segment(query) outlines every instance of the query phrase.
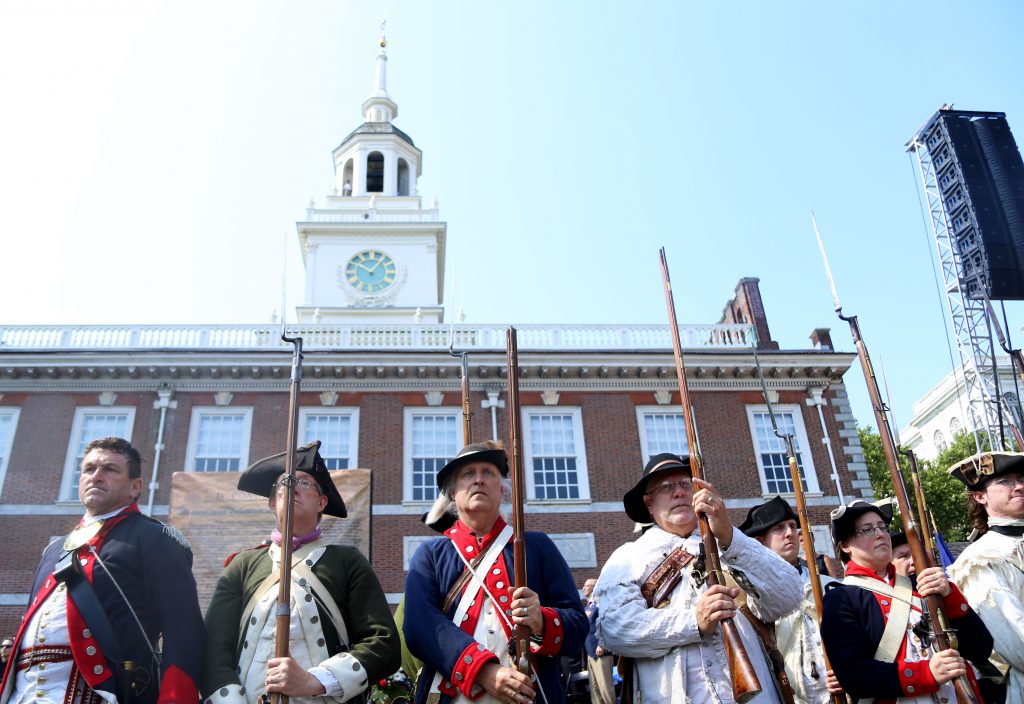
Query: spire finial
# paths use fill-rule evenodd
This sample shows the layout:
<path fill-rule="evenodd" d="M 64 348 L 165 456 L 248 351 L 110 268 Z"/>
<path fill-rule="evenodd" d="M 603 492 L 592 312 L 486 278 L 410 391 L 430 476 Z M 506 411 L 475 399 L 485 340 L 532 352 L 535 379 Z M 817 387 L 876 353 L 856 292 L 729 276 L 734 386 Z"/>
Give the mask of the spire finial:
<path fill-rule="evenodd" d="M 385 51 L 387 44 L 386 36 L 385 32 L 387 20 L 386 19 L 381 22 L 380 27 L 380 36 L 379 45 L 383 53 Z"/>

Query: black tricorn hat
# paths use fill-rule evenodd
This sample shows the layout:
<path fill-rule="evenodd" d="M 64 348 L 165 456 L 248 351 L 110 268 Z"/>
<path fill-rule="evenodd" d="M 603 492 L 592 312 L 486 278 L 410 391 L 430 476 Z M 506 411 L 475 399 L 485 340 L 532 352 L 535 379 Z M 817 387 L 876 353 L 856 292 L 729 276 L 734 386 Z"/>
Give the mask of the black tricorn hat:
<path fill-rule="evenodd" d="M 775 525 L 787 520 L 793 520 L 799 522 L 798 516 L 784 499 L 780 496 L 776 496 L 768 501 L 750 509 L 744 521 L 739 527 L 740 531 L 750 537 L 757 537 L 762 535 Z"/>
<path fill-rule="evenodd" d="M 323 458 L 318 453 L 321 441 L 317 440 L 296 450 L 294 470 L 305 472 L 313 477 L 320 488 L 321 494 L 327 497 L 328 502 L 324 510 L 325 514 L 343 518 L 347 517 L 347 510 L 341 496 L 332 480 Z M 282 452 L 259 460 L 248 467 L 239 478 L 237 489 L 264 497 L 270 497 L 275 484 L 286 470 L 287 452 Z"/>
<path fill-rule="evenodd" d="M 447 463 L 437 474 L 436 480 L 438 489 L 443 489 L 450 475 L 459 468 L 469 463 L 476 462 L 487 462 L 496 466 L 503 477 L 508 477 L 508 466 L 507 455 L 503 449 L 494 449 L 482 444 L 471 444 L 462 448 L 454 459 Z"/>
<path fill-rule="evenodd" d="M 627 516 L 637 523 L 646 524 L 652 523 L 653 519 L 643 500 L 643 498 L 648 481 L 654 477 L 671 471 L 690 470 L 689 457 L 682 457 L 669 453 L 660 453 L 651 457 L 645 466 L 643 474 L 636 484 L 623 496 L 623 503 Z"/>
<path fill-rule="evenodd" d="M 861 499 L 856 499 L 848 504 L 832 510 L 830 514 L 831 524 L 830 528 L 833 541 L 836 544 L 847 539 L 853 534 L 855 520 L 861 515 L 868 512 L 876 512 L 887 526 L 891 522 L 893 515 L 891 500 L 884 500 L 876 503 L 872 503 Z"/>
<path fill-rule="evenodd" d="M 903 545 L 908 544 L 908 539 L 906 533 L 902 531 L 891 532 L 890 533 L 891 545 L 893 549 Z"/>
<path fill-rule="evenodd" d="M 986 479 L 998 475 L 1012 472 L 1017 473 L 1024 473 L 1024 453 L 996 451 L 975 454 L 959 462 L 948 469 L 950 475 L 963 483 L 969 491 L 981 490 Z"/>

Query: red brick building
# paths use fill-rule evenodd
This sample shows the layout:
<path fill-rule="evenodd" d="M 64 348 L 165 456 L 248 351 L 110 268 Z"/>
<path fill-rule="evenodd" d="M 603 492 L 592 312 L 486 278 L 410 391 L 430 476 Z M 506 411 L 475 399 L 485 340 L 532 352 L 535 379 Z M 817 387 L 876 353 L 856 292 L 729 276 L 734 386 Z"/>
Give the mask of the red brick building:
<path fill-rule="evenodd" d="M 299 440 L 320 439 L 331 468 L 368 467 L 373 479 L 371 559 L 393 603 L 403 589 L 406 565 L 417 544 L 430 535 L 418 519 L 433 500 L 435 471 L 463 445 L 458 361 L 447 348 L 468 351 L 475 441 L 507 433 L 504 325 L 443 325 L 445 224 L 434 207 L 424 209 L 415 188 L 422 157 L 409 136 L 391 124 L 398 108 L 386 93 L 382 50 L 376 89 L 363 106 L 366 121 L 335 149 L 336 183 L 323 208 L 311 207 L 297 229 L 306 265 L 306 299 L 290 332 L 306 340 Z M 172 472 L 235 471 L 283 448 L 288 408 L 290 347 L 279 341 L 275 326 L 0 327 L 0 526 L 6 546 L 0 557 L 0 633 L 12 633 L 24 610 L 38 557 L 48 541 L 69 531 L 82 511 L 77 498 L 77 464 L 86 441 L 112 433 L 129 438 L 144 455 L 142 509 L 167 519 Z M 622 512 L 621 497 L 638 476 L 649 454 L 684 450 L 685 440 L 667 326 L 524 326 L 519 329 L 528 527 L 552 534 L 581 584 L 596 573 L 613 548 L 632 538 L 632 525 Z M 843 378 L 855 355 L 833 351 L 827 330 L 814 330 L 810 346 L 787 349 L 772 339 L 756 279 L 742 279 L 717 324 L 682 327 L 688 375 L 708 478 L 722 490 L 738 524 L 750 506 L 791 489 L 782 442 L 772 435 L 750 347 L 751 328 L 756 329 L 761 361 L 781 425 L 796 437 L 819 548 L 827 551 L 827 510 L 845 498 L 871 494 Z"/>

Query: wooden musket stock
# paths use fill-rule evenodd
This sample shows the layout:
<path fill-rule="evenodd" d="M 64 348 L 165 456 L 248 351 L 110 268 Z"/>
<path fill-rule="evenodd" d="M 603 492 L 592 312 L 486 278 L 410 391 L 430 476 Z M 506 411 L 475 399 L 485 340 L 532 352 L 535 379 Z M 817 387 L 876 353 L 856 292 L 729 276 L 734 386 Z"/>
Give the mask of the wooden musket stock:
<path fill-rule="evenodd" d="M 524 513 L 525 487 L 522 454 L 522 434 L 519 395 L 519 375 L 517 341 L 516 329 L 511 326 L 507 332 L 507 359 L 509 434 L 509 467 L 511 475 L 514 578 L 515 589 L 526 586 L 526 566 Z M 513 636 L 514 648 L 513 656 L 515 669 L 524 674 L 530 675 L 530 635 L 528 627 L 516 623 Z"/>
<path fill-rule="evenodd" d="M 664 248 L 660 249 L 661 272 L 666 298 L 669 325 L 673 347 L 679 391 L 689 451 L 692 478 L 704 481 L 705 477 L 702 461 L 697 443 L 697 436 L 684 368 L 684 362 L 667 261 Z M 726 650 L 735 700 L 741 704 L 761 691 L 762 687 L 740 637 L 736 624 L 731 618 L 719 622 Z M 720 561 L 717 541 L 711 531 L 707 516 L 699 512 L 698 517 L 705 554 L 708 586 L 725 583 Z"/>

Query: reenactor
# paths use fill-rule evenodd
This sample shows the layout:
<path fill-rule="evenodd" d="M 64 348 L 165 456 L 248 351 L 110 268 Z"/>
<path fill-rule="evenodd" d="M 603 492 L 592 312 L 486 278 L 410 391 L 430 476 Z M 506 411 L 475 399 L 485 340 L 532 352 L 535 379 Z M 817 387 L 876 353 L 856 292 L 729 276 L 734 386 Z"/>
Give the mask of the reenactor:
<path fill-rule="evenodd" d="M 802 590 L 799 574 L 777 555 L 732 526 L 723 498 L 710 483 L 691 477 L 689 458 L 663 453 L 650 458 L 639 481 L 622 498 L 626 515 L 636 523 L 655 523 L 640 538 L 617 549 L 603 567 L 595 592 L 598 601 L 597 638 L 602 647 L 632 660 L 632 672 L 620 673 L 634 685 L 622 694 L 648 704 L 679 702 L 735 702 L 733 680 L 742 673 L 730 671 L 720 624 L 732 618 L 739 634 L 739 646 L 747 652 L 762 691 L 749 702 L 779 702 L 779 695 L 771 684 L 770 668 L 752 625 L 740 613 L 736 600 L 741 589 L 723 584 L 708 587 L 698 562 L 703 550 L 697 511 L 706 515 L 724 566 L 747 593 L 747 603 L 755 617 L 770 623 L 798 607 Z"/>
<path fill-rule="evenodd" d="M 793 694 L 794 701 L 800 704 L 827 704 L 832 694 L 841 694 L 842 690 L 832 671 L 826 668 L 812 587 L 806 561 L 800 557 L 801 535 L 798 516 L 784 499 L 777 497 L 750 509 L 740 530 L 780 556 L 800 573 L 803 584 L 803 598 L 797 609 L 782 617 L 774 625 L 774 637 L 775 643 L 784 660 L 786 678 Z M 837 580 L 821 573 L 820 580 L 823 587 Z"/>
<path fill-rule="evenodd" d="M 963 592 L 993 636 L 995 649 L 990 660 L 998 671 L 990 698 L 999 700 L 1005 689 L 1005 701 L 1009 704 L 1024 703 L 1024 538 L 1024 454 L 1004 452 L 986 452 L 966 459 L 950 468 L 948 473 L 966 485 L 969 498 L 969 512 L 975 530 L 982 535 L 964 550 L 949 570 L 950 576 Z"/>
<path fill-rule="evenodd" d="M 348 512 L 319 452 L 319 440 L 296 451 L 293 511 L 290 623 L 288 657 L 275 657 L 275 635 L 282 535 L 285 531 L 286 493 L 281 479 L 285 472 L 285 452 L 265 458 L 248 467 L 237 482 L 240 490 L 266 497 L 277 524 L 270 543 L 232 556 L 218 581 L 205 618 L 208 633 L 206 666 L 201 688 L 207 702 L 257 703 L 265 693 L 279 693 L 296 702 L 346 702 L 364 693 L 370 685 L 398 670 L 400 663 L 400 642 L 386 597 L 368 560 L 354 547 L 329 543 L 321 537 L 320 522 L 323 514 L 344 518 Z"/>
<path fill-rule="evenodd" d="M 846 566 L 846 576 L 842 584 L 832 583 L 825 593 L 821 630 L 826 653 L 843 689 L 854 698 L 910 701 L 934 695 L 937 701 L 955 701 L 954 680 L 972 675 L 966 661 L 984 663 L 991 652 L 993 639 L 976 613 L 939 567 L 930 567 L 911 577 L 898 575 L 892 562 L 892 547 L 888 526 L 892 518 L 892 507 L 856 500 L 831 512 L 831 535 Z M 959 650 L 950 649 L 934 652 L 928 634 L 928 609 L 921 599 L 938 594 L 958 638 Z"/>
<path fill-rule="evenodd" d="M 126 439 L 111 437 L 91 441 L 84 449 L 78 491 L 85 513 L 77 528 L 66 537 L 54 541 L 44 550 L 32 590 L 33 598 L 15 640 L 0 699 L 4 704 L 34 701 L 96 703 L 101 701 L 143 703 L 195 702 L 198 696 L 197 683 L 203 663 L 205 636 L 193 574 L 191 548 L 180 532 L 139 512 L 136 502 L 142 490 L 140 454 Z"/>

